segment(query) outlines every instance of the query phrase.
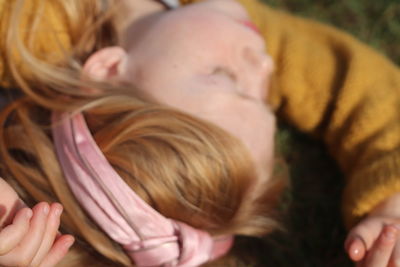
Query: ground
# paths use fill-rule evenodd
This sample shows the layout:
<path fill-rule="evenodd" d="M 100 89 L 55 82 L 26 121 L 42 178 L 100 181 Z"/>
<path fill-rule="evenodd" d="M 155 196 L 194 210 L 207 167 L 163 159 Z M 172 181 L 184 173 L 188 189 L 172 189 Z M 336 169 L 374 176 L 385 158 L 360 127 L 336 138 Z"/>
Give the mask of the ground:
<path fill-rule="evenodd" d="M 308 267 L 348 267 L 353 266 L 344 252 L 343 245 L 346 234 L 340 216 L 340 198 L 342 186 L 342 176 L 334 162 L 326 153 L 323 145 L 296 131 L 283 123 L 280 123 L 280 128 L 277 138 L 277 143 L 281 153 L 288 163 L 292 189 L 287 191 L 281 208 L 286 211 L 283 220 L 286 232 L 278 232 L 261 240 L 247 239 L 243 238 L 239 239 L 233 250 L 242 257 L 237 266 Z M 266 3 L 302 16 L 313 18 L 328 24 L 334 25 L 351 33 L 363 41 L 368 43 L 386 55 L 400 65 L 400 0 L 334 0 L 264 0 Z"/>

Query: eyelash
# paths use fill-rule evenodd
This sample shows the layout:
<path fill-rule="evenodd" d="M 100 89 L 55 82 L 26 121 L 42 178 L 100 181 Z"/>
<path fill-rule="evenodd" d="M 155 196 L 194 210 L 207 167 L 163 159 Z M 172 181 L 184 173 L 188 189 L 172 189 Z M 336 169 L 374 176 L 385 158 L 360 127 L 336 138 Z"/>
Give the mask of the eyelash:
<path fill-rule="evenodd" d="M 228 69 L 224 67 L 219 66 L 215 68 L 212 73 L 213 75 L 217 74 L 221 74 L 225 75 L 232 80 L 234 81 L 238 80 L 236 79 L 236 75 L 233 72 Z"/>

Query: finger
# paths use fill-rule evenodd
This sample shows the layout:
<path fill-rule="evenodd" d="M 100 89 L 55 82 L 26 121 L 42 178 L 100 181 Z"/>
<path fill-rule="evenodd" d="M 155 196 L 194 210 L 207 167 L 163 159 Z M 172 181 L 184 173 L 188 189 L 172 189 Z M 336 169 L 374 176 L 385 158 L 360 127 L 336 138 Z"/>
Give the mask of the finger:
<path fill-rule="evenodd" d="M 370 219 L 364 220 L 352 229 L 349 233 L 346 241 L 345 244 L 346 251 L 347 251 L 352 240 L 359 238 L 363 243 L 366 251 L 370 250 L 374 243 L 381 233 L 382 229 L 382 223 L 380 219 L 379 218 L 377 219 Z"/>
<path fill-rule="evenodd" d="M 349 257 L 352 261 L 358 262 L 362 260 L 364 257 L 366 253 L 366 247 L 363 241 L 360 237 L 355 237 L 349 241 L 347 241 L 346 248 L 346 252 L 348 253 Z"/>
<path fill-rule="evenodd" d="M 398 229 L 399 233 L 398 235 L 396 244 L 393 250 L 390 258 L 389 265 L 391 267 L 399 267 L 400 265 L 400 226 L 398 225 L 395 227 Z"/>
<path fill-rule="evenodd" d="M 34 258 L 33 259 L 31 264 L 34 266 L 38 266 L 43 260 L 51 248 L 54 242 L 60 223 L 60 217 L 63 209 L 62 205 L 58 203 L 55 203 L 50 206 L 50 210 L 49 214 L 47 218 L 46 228 L 41 245 Z"/>
<path fill-rule="evenodd" d="M 0 255 L 3 255 L 9 252 L 17 246 L 23 239 L 29 228 L 30 219 L 33 215 L 32 210 L 28 208 L 25 208 L 18 211 L 15 216 L 12 223 L 3 229 L 0 233 Z"/>
<path fill-rule="evenodd" d="M 365 264 L 366 267 L 386 267 L 388 264 L 393 250 L 397 240 L 398 232 L 397 228 L 392 225 L 388 225 L 383 228 L 380 236 L 378 238 L 371 249 L 368 253 Z"/>
<path fill-rule="evenodd" d="M 10 264 L 20 266 L 20 265 L 25 266 L 29 265 L 39 249 L 42 242 L 46 227 L 47 219 L 49 211 L 49 206 L 47 203 L 43 202 L 36 205 L 33 209 L 33 216 L 30 222 L 30 226 L 28 232 L 20 243 L 18 247 L 12 251 L 7 255 L 10 260 Z"/>
<path fill-rule="evenodd" d="M 74 242 L 74 238 L 70 235 L 61 235 L 56 241 L 49 252 L 45 257 L 40 265 L 40 267 L 52 267 L 54 266 L 62 260 L 67 253 L 69 249 L 73 244 Z"/>

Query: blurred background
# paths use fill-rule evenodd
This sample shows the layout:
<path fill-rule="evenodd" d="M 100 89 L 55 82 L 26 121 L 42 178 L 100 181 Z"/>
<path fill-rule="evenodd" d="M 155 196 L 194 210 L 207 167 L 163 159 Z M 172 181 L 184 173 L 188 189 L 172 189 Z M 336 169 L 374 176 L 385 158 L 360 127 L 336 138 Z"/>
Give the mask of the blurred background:
<path fill-rule="evenodd" d="M 273 6 L 301 16 L 311 18 L 340 28 L 350 33 L 384 53 L 395 62 L 400 63 L 400 0 L 260 0 L 272 6 Z"/>
<path fill-rule="evenodd" d="M 354 265 L 347 259 L 343 246 L 346 235 L 340 216 L 340 198 L 343 185 L 341 172 L 326 152 L 322 144 L 303 135 L 281 122 L 277 138 L 278 149 L 288 164 L 288 170 L 293 187 L 285 193 L 284 200 L 281 207 L 284 212 L 283 222 L 286 228 L 285 232 L 275 233 L 265 239 L 259 240 L 240 238 L 235 246 L 235 253 L 239 254 L 241 261 L 236 265 L 241 266 L 303 267 L 349 267 Z M 311 18 L 335 26 L 348 32 L 385 54 L 400 66 L 400 0 L 263 0 L 265 3 L 301 16 Z"/>

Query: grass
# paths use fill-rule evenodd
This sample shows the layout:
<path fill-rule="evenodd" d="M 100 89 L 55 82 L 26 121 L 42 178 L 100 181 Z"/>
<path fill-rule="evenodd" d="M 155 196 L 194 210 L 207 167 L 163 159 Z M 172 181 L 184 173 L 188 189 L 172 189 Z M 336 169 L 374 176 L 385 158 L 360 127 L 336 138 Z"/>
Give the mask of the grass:
<path fill-rule="evenodd" d="M 281 123 L 279 132 L 277 136 L 277 142 L 282 154 L 289 166 L 289 172 L 291 180 L 291 189 L 286 192 L 282 206 L 284 211 L 283 223 L 286 228 L 286 232 L 277 232 L 261 240 L 247 239 L 242 238 L 238 240 L 235 253 L 239 254 L 242 260 L 239 266 L 306 267 L 334 267 L 338 266 L 342 267 L 353 266 L 344 253 L 343 246 L 346 233 L 340 219 L 340 194 L 343 187 L 342 176 L 334 162 L 326 153 L 323 145 L 296 131 L 289 126 Z"/>
<path fill-rule="evenodd" d="M 382 0 L 378 1 L 370 0 L 264 0 L 262 1 L 276 7 L 290 11 L 292 13 L 311 18 L 330 24 L 349 32 L 360 39 L 386 54 L 395 62 L 400 63 L 400 0 Z"/>
<path fill-rule="evenodd" d="M 242 260 L 238 266 L 306 267 L 348 267 L 353 266 L 344 252 L 343 245 L 346 235 L 341 219 L 340 210 L 340 198 L 343 185 L 343 177 L 332 159 L 327 155 L 323 145 L 298 132 L 281 122 L 277 138 L 277 145 L 288 164 L 292 187 L 286 194 L 283 202 L 284 212 L 283 220 L 287 231 L 275 233 L 261 240 L 239 238 L 234 252 L 239 254 Z M 399 65 L 400 61 L 400 0 L 391 1 L 387 0 L 313 0 L 264 0 L 266 3 L 302 16 L 312 18 L 335 26 L 351 33 L 361 40 L 369 44 L 386 55 Z"/>

